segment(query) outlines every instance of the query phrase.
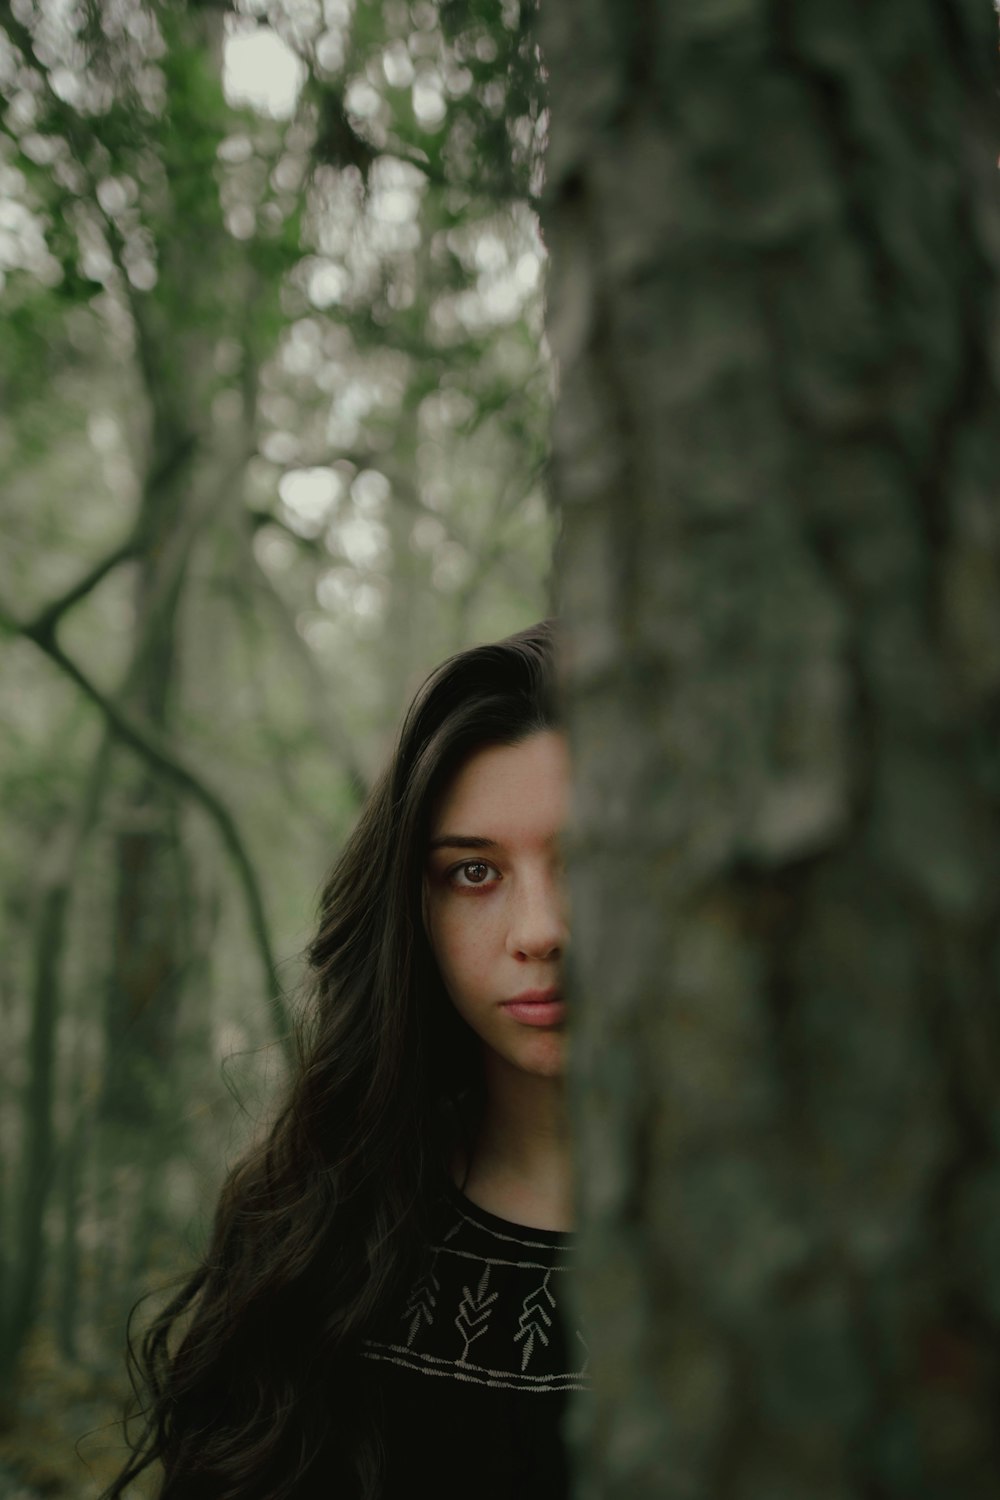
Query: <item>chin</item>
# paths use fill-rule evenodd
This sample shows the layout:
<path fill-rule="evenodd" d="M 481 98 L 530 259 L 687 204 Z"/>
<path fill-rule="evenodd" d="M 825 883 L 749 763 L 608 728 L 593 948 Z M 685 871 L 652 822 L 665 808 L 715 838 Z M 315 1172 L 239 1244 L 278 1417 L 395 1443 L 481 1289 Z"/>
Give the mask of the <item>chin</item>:
<path fill-rule="evenodd" d="M 558 1078 L 564 1076 L 566 1065 L 566 1037 L 563 1031 L 552 1030 L 544 1033 L 537 1032 L 520 1040 L 520 1045 L 511 1045 L 510 1038 L 504 1038 L 504 1045 L 498 1046 L 493 1038 L 480 1037 L 487 1059 L 491 1052 L 505 1064 L 521 1073 L 542 1078 Z"/>
<path fill-rule="evenodd" d="M 565 1071 L 565 1039 L 560 1033 L 544 1038 L 539 1038 L 534 1046 L 516 1059 L 516 1065 L 526 1072 L 543 1077 L 561 1077 Z"/>

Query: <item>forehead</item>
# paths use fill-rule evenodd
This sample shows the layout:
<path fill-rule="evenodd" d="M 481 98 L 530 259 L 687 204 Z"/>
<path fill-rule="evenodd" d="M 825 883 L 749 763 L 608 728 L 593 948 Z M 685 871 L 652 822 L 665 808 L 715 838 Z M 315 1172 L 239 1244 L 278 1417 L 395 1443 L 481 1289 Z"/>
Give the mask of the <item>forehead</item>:
<path fill-rule="evenodd" d="M 430 837 L 437 837 L 444 833 L 489 837 L 502 841 L 543 839 L 564 825 L 568 802 L 569 780 L 568 752 L 564 736 L 556 731 L 543 731 L 511 746 L 489 746 L 475 752 L 463 763 L 439 799 L 431 820 Z"/>

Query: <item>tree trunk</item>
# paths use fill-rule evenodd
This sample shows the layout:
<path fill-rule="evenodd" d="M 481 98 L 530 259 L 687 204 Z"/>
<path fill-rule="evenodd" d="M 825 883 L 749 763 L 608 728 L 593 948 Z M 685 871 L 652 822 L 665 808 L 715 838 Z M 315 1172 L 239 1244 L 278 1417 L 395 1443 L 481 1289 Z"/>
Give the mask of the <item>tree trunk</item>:
<path fill-rule="evenodd" d="M 173 1080 L 174 1038 L 184 972 L 178 941 L 181 872 L 179 866 L 184 854 L 176 837 L 176 813 L 169 801 L 173 794 L 145 771 L 134 778 L 132 796 L 120 813 L 116 835 L 116 891 L 112 940 L 112 963 L 107 1002 L 103 1119 L 131 1127 L 152 1127 L 168 1110 Z"/>
<path fill-rule="evenodd" d="M 8 1394 L 22 1345 L 37 1316 L 45 1260 L 44 1217 L 56 1162 L 53 1112 L 56 1031 L 65 927 L 64 918 L 75 856 L 67 851 L 73 841 L 61 836 L 49 853 L 43 877 L 39 918 L 35 935 L 34 982 L 27 1085 L 23 1109 L 24 1145 L 20 1176 L 12 1275 L 8 1279 L 8 1294 L 4 1301 L 0 1343 L 0 1399 Z"/>
<path fill-rule="evenodd" d="M 172 1075 L 173 1041 L 184 967 L 178 945 L 184 852 L 177 833 L 176 793 L 145 767 L 127 767 L 127 793 L 119 805 L 114 833 L 116 881 L 106 1019 L 106 1054 L 102 1117 L 131 1127 L 152 1124 L 166 1108 Z M 160 604 L 153 639 L 143 627 L 145 607 L 161 591 L 157 568 L 165 552 L 161 544 L 153 544 L 143 561 L 138 588 L 138 623 L 150 648 L 133 667 L 133 687 L 124 700 L 137 719 L 169 737 L 170 710 L 177 694 L 175 643 L 180 584 L 171 587 L 167 606 Z"/>
<path fill-rule="evenodd" d="M 887 3 L 866 7 L 552 3 L 541 7 L 552 116 L 547 225 L 552 261 L 550 334 L 563 377 L 555 434 L 555 481 L 563 528 L 558 570 L 576 794 L 570 853 L 575 1021 L 571 1090 L 578 1142 L 583 1310 L 590 1323 L 597 1398 L 574 1412 L 577 1495 L 642 1500 L 940 1500 L 995 1492 L 1000 1471 L 1000 1204 L 996 1086 L 1000 1070 L 1000 528 L 995 319 L 1000 218 L 996 193 L 995 18 L 987 4 Z"/>
<path fill-rule="evenodd" d="M 83 787 L 80 803 L 71 826 L 54 839 L 43 861 L 34 938 L 32 1004 L 28 1075 L 23 1107 L 23 1142 L 18 1183 L 19 1193 L 10 1241 L 10 1267 L 0 1280 L 0 1393 L 13 1387 L 19 1356 L 37 1318 L 48 1255 L 44 1224 L 58 1159 L 55 1118 L 58 1026 L 63 1005 L 63 967 L 74 886 L 85 847 L 95 825 L 105 795 L 110 758 L 110 740 L 106 735 L 101 741 Z"/>
<path fill-rule="evenodd" d="M 80 1210 L 82 1183 L 89 1133 L 84 1127 L 83 1091 L 79 1079 L 79 1052 L 75 1060 L 74 1079 L 69 1092 L 69 1109 L 76 1128 L 64 1148 L 61 1165 L 61 1243 L 59 1252 L 56 1330 L 60 1352 L 67 1361 L 77 1362 L 79 1355 L 81 1257 L 80 1248 Z"/>
<path fill-rule="evenodd" d="M 224 239 L 220 206 L 213 202 L 195 234 L 168 239 L 154 292 L 131 301 L 139 362 L 148 403 L 148 451 L 138 519 L 139 544 L 135 585 L 135 643 L 121 702 L 127 714 L 169 742 L 181 693 L 180 620 L 188 570 L 201 528 L 211 511 L 201 489 L 208 477 L 198 469 L 202 449 L 210 446 L 209 398 L 214 327 L 204 316 L 206 285 L 216 273 L 210 247 Z M 168 1107 L 173 1068 L 174 1033 L 183 979 L 183 963 L 178 944 L 185 852 L 178 834 L 177 791 L 148 767 L 130 765 L 114 834 L 117 879 L 106 1012 L 106 1059 L 102 1119 L 128 1127 L 154 1125 Z M 222 35 L 219 17 L 184 22 L 185 33 L 204 33 L 215 44 Z"/>

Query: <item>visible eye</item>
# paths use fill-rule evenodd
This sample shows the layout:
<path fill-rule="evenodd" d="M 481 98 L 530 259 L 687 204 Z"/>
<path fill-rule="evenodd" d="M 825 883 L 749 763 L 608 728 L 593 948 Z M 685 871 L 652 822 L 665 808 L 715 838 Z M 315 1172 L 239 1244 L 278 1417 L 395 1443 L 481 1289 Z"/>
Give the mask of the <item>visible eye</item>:
<path fill-rule="evenodd" d="M 487 879 L 491 871 L 500 879 L 499 872 L 492 864 L 482 861 L 464 862 L 449 871 L 449 879 L 460 888 L 468 889 L 494 883 Z"/>

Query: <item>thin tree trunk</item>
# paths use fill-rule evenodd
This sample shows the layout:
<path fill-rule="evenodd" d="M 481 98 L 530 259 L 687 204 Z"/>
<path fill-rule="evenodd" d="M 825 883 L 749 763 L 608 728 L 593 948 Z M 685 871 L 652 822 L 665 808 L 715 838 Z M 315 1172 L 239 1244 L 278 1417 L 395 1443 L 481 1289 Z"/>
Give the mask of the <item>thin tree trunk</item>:
<path fill-rule="evenodd" d="M 1000 221 L 996 188 L 995 15 L 975 3 L 763 7 L 554 1 L 541 7 L 552 114 L 547 231 L 552 257 L 550 336 L 562 370 L 554 473 L 564 528 L 559 563 L 576 796 L 571 856 L 575 1014 L 572 1093 L 578 1143 L 583 1306 L 591 1326 L 596 1399 L 575 1409 L 576 1493 L 587 1500 L 942 1500 L 995 1493 L 1000 1474 L 997 1079 L 1000 1075 L 1000 507 L 995 345 Z"/>
<path fill-rule="evenodd" d="M 61 1167 L 61 1242 L 59 1254 L 56 1330 L 60 1351 L 66 1360 L 76 1362 L 79 1357 L 78 1337 L 81 1305 L 80 1290 L 81 1264 L 79 1228 L 82 1181 L 89 1134 L 82 1126 L 82 1090 L 77 1079 L 70 1092 L 69 1108 L 76 1125 L 63 1149 Z"/>
<path fill-rule="evenodd" d="M 109 738 L 103 737 L 88 775 L 75 822 L 55 838 L 42 865 L 42 878 L 33 957 L 33 988 L 23 1140 L 10 1267 L 4 1281 L 0 1315 L 0 1392 L 10 1392 L 20 1353 L 37 1317 L 47 1257 L 44 1222 L 57 1162 L 55 1126 L 56 1040 L 62 1001 L 62 969 L 73 883 L 86 842 L 94 826 L 103 798 L 109 761 Z"/>
<path fill-rule="evenodd" d="M 117 880 L 112 938 L 112 968 L 108 988 L 103 1118 L 142 1129 L 152 1125 L 168 1109 L 173 1081 L 174 1037 L 184 969 L 177 947 L 178 904 L 177 863 L 184 856 L 173 839 L 173 821 L 163 788 L 144 772 L 122 814 L 115 837 Z"/>
<path fill-rule="evenodd" d="M 145 766 L 130 768 L 129 790 L 120 807 L 114 834 L 116 878 L 106 1016 L 105 1081 L 100 1111 L 105 1120 L 140 1127 L 152 1124 L 168 1106 L 173 1070 L 173 1036 L 183 970 L 177 949 L 178 861 L 184 858 L 176 839 L 175 792 Z M 168 398 L 153 396 L 153 442 L 138 527 L 142 542 L 135 585 L 136 643 L 122 699 L 123 709 L 167 739 L 179 694 L 177 638 L 185 578 L 196 533 L 189 524 L 191 465 L 197 447 L 195 430 L 178 430 L 175 419 L 162 416 Z"/>
<path fill-rule="evenodd" d="M 69 893 L 68 871 L 62 846 L 50 854 L 51 867 L 44 882 L 40 917 L 36 932 L 35 973 L 29 1053 L 29 1082 L 24 1105 L 25 1148 L 22 1162 L 15 1257 L 0 1346 L 0 1392 L 7 1392 L 23 1342 L 37 1315 L 44 1260 L 44 1215 L 55 1164 L 53 1112 L 56 1028 L 64 925 L 62 920 Z"/>

